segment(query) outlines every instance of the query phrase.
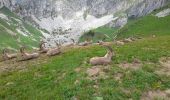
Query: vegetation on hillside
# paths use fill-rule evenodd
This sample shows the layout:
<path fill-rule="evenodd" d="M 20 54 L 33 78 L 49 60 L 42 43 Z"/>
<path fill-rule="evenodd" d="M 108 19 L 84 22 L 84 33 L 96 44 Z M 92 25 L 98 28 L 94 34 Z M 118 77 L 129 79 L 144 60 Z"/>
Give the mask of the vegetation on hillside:
<path fill-rule="evenodd" d="M 99 40 L 108 41 L 112 41 L 113 40 L 113 36 L 114 38 L 115 36 L 114 32 L 118 29 L 115 29 L 104 26 L 105 27 L 100 27 L 96 29 L 88 31 L 89 32 L 85 32 L 83 36 L 81 36 L 79 41 L 82 42 L 88 40 L 93 40 L 93 42 L 97 42 Z"/>
<path fill-rule="evenodd" d="M 1 44 L 0 49 L 0 51 L 5 48 L 8 47 L 15 49 L 17 49 L 21 46 L 19 45 L 28 45 L 28 48 L 36 47 L 38 46 L 38 42 L 42 36 L 41 32 L 37 29 L 32 26 L 32 25 L 25 22 L 18 16 L 12 12 L 7 8 L 6 7 L 2 7 L 0 10 L 0 14 L 1 14 L 7 17 L 8 19 L 9 20 L 1 18 L 0 19 L 0 46 Z M 22 34 L 17 31 L 18 29 L 24 33 L 28 35 L 26 36 Z"/>
<path fill-rule="evenodd" d="M 4 62 L 0 62 L 0 99 L 15 100 L 30 100 L 34 99 L 43 100 L 83 100 L 128 100 L 130 99 L 135 100 L 139 100 L 142 98 L 150 98 L 148 92 L 153 95 L 159 96 L 153 99 L 163 100 L 161 99 L 166 95 L 170 95 L 165 91 L 170 90 L 170 67 L 168 66 L 170 58 L 170 30 L 169 32 L 170 26 L 170 16 L 162 18 L 157 18 L 152 15 L 148 15 L 137 20 L 130 21 L 125 27 L 118 31 L 118 38 L 124 38 L 139 35 L 137 36 L 142 36 L 142 39 L 131 42 L 126 44 L 122 46 L 112 45 L 111 46 L 116 54 L 111 64 L 107 66 L 96 66 L 99 68 L 99 72 L 96 76 L 91 76 L 86 72 L 90 69 L 95 68 L 89 64 L 89 58 L 96 56 L 103 56 L 106 52 L 105 48 L 101 46 L 95 45 L 77 48 L 64 49 L 60 55 L 53 57 L 47 57 L 46 55 L 42 55 L 37 59 L 24 62 L 15 62 L 15 60 L 12 60 Z M 112 30 L 107 33 L 107 29 L 102 29 L 99 31 L 103 31 L 107 34 L 112 33 Z M 93 30 L 89 35 L 93 34 Z M 156 35 L 154 37 L 151 35 Z"/>

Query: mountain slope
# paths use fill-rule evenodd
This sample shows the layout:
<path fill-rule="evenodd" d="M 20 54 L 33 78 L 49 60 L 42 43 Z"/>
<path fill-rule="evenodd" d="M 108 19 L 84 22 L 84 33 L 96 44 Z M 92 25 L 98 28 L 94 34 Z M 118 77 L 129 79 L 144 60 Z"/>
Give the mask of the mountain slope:
<path fill-rule="evenodd" d="M 96 42 L 96 40 L 101 40 L 106 39 L 103 41 L 112 41 L 114 38 L 114 36 L 118 35 L 118 38 L 126 38 L 130 36 L 136 37 L 137 36 L 143 36 L 141 37 L 148 36 L 154 36 L 152 35 L 160 36 L 170 34 L 170 30 L 169 32 L 170 26 L 170 18 L 167 11 L 167 15 L 166 13 L 164 14 L 168 16 L 162 17 L 155 16 L 159 13 L 164 11 L 165 10 L 170 9 L 170 5 L 168 5 L 160 9 L 158 9 L 152 12 L 151 14 L 138 18 L 129 19 L 127 24 L 122 28 L 119 29 L 115 28 L 109 28 L 105 26 L 100 28 L 95 29 L 91 30 L 94 32 L 94 35 L 88 34 L 90 33 L 85 33 L 80 39 L 80 41 L 83 41 L 87 39 L 91 39 L 95 41 L 93 42 Z M 111 37 L 108 37 L 109 36 Z"/>
<path fill-rule="evenodd" d="M 122 29 L 118 30 L 117 34 L 121 35 L 119 37 L 137 36 L 142 36 L 155 35 L 157 36 L 162 35 L 160 36 L 170 34 L 170 30 L 169 32 L 170 26 L 170 17 L 169 15 L 164 17 L 160 17 L 156 16 L 158 13 L 164 11 L 162 10 L 170 9 L 170 5 L 168 5 L 160 9 L 155 10 L 155 11 L 148 15 L 140 18 L 138 19 L 133 19 L 129 20 L 128 24 L 123 27 Z"/>
<path fill-rule="evenodd" d="M 15 49 L 17 49 L 22 45 L 28 46 L 28 48 L 33 48 L 37 47 L 40 40 L 43 36 L 41 32 L 41 31 L 34 27 L 30 24 L 26 22 L 18 16 L 11 12 L 8 8 L 4 7 L 0 9 L 0 40 L 0 49 L 2 49 L 7 47 Z"/>
<path fill-rule="evenodd" d="M 127 31 L 122 28 L 121 32 L 125 32 L 120 35 L 120 38 L 129 37 L 134 36 L 137 31 L 144 34 L 137 34 L 138 36 L 142 36 L 142 39 L 129 43 L 122 46 L 111 45 L 116 55 L 113 59 L 112 63 L 107 66 L 97 66 L 97 67 L 89 65 L 89 58 L 96 56 L 102 56 L 107 52 L 103 47 L 95 45 L 85 47 L 77 48 L 63 49 L 62 51 L 63 53 L 57 56 L 49 58 L 45 55 L 41 55 L 41 57 L 37 59 L 25 62 L 15 62 L 15 60 L 4 62 L 0 62 L 0 91 L 0 99 L 14 99 L 18 100 L 29 99 L 38 99 L 73 100 L 115 100 L 127 100 L 131 99 L 135 100 L 146 99 L 150 100 L 154 99 L 169 100 L 170 80 L 170 69 L 169 65 L 170 59 L 170 36 L 168 30 L 170 25 L 169 21 L 170 15 L 163 18 L 157 18 L 152 15 L 148 15 L 150 16 L 142 17 L 134 22 L 129 22 L 125 28 Z M 100 71 L 95 75 L 91 77 L 88 73 L 89 70 L 94 70 L 94 69 Z M 151 26 L 151 22 L 156 23 Z M 157 37 L 152 37 L 153 33 Z M 124 34 L 126 31 L 128 34 Z"/>
<path fill-rule="evenodd" d="M 117 26 L 121 27 L 126 24 L 127 20 L 129 17 L 133 18 L 144 16 L 150 13 L 154 10 L 164 6 L 168 4 L 169 0 L 75 0 L 22 0 L 1 0 L 0 3 L 0 7 L 5 6 L 18 15 L 22 17 L 26 20 L 30 22 L 35 25 L 41 29 L 45 29 L 46 30 L 50 33 L 56 33 L 56 35 L 54 36 L 47 36 L 47 40 L 51 40 L 47 43 L 51 44 L 55 44 L 53 43 L 57 41 L 62 41 L 62 44 L 65 44 L 70 43 L 72 38 L 76 41 L 80 38 L 84 31 L 88 31 L 91 29 L 97 28 L 107 24 L 111 27 Z M 66 34 L 58 35 L 55 31 L 59 28 L 60 28 L 61 26 L 63 30 L 71 29 L 68 34 Z"/>

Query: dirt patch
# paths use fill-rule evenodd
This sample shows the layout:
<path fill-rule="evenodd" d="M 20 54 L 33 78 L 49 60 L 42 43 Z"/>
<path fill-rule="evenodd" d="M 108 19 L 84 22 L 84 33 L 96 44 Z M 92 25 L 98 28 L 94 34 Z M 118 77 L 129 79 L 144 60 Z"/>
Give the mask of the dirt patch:
<path fill-rule="evenodd" d="M 165 91 L 162 91 L 159 90 L 155 91 L 150 91 L 146 92 L 142 95 L 141 100 L 170 100 L 170 98 L 169 94 Z"/>
<path fill-rule="evenodd" d="M 120 81 L 122 79 L 123 75 L 123 73 L 117 73 L 113 75 L 113 76 L 116 81 Z"/>
<path fill-rule="evenodd" d="M 88 68 L 86 72 L 88 76 L 87 79 L 94 80 L 96 80 L 100 78 L 104 79 L 108 78 L 107 73 L 109 72 L 110 68 L 110 66 L 93 66 L 92 68 Z"/>
<path fill-rule="evenodd" d="M 168 58 L 161 58 L 159 62 L 160 62 L 160 63 L 163 67 L 170 68 L 170 57 L 166 57 Z"/>
<path fill-rule="evenodd" d="M 73 70 L 77 73 L 81 72 L 82 69 L 79 67 Z"/>
<path fill-rule="evenodd" d="M 90 76 L 95 76 L 99 75 L 100 71 L 101 73 L 101 68 L 97 66 L 93 66 L 95 67 L 89 68 L 88 67 L 87 71 L 88 76 L 92 77 Z"/>
<path fill-rule="evenodd" d="M 159 62 L 161 66 L 161 68 L 157 71 L 155 72 L 158 74 L 170 76 L 170 57 L 166 57 L 168 58 L 161 58 L 159 61 Z"/>
<path fill-rule="evenodd" d="M 21 72 L 27 72 L 29 69 L 29 67 L 34 66 L 42 67 L 37 65 L 41 64 L 49 62 L 48 61 L 47 57 L 44 55 L 40 55 L 42 56 L 37 59 L 33 59 L 33 60 L 18 62 L 17 60 L 19 59 L 14 59 L 0 62 L 0 74 L 3 74 L 12 72 L 16 71 Z"/>
<path fill-rule="evenodd" d="M 120 67 L 124 69 L 131 69 L 136 70 L 141 68 L 143 64 L 142 64 L 140 60 L 136 59 L 131 63 L 129 63 L 125 62 L 118 65 Z"/>

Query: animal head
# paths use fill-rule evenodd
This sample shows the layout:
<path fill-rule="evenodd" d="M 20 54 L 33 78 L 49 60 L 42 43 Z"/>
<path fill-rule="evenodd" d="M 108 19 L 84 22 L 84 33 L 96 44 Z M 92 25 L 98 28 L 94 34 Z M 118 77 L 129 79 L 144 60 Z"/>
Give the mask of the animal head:
<path fill-rule="evenodd" d="M 75 42 L 75 40 L 73 39 L 71 39 L 74 44 Z"/>
<path fill-rule="evenodd" d="M 104 46 L 111 52 L 113 52 L 113 49 L 109 46 Z"/>
<path fill-rule="evenodd" d="M 26 47 L 22 46 L 20 49 L 21 54 L 22 53 L 26 53 L 24 51 Z"/>
<path fill-rule="evenodd" d="M 114 57 L 114 54 L 113 49 L 109 46 L 104 46 L 107 50 L 107 55 L 106 53 L 105 57 L 112 58 L 113 55 Z"/>
<path fill-rule="evenodd" d="M 40 40 L 40 45 L 39 45 L 41 49 L 43 46 L 45 46 L 45 43 L 47 42 L 41 41 Z"/>
<path fill-rule="evenodd" d="M 8 52 L 8 49 L 4 48 L 6 49 L 3 49 L 2 53 L 5 54 Z"/>
<path fill-rule="evenodd" d="M 59 44 L 59 43 L 55 41 L 57 48 L 59 48 L 60 50 L 61 44 Z"/>
<path fill-rule="evenodd" d="M 103 45 L 103 41 L 102 40 L 98 40 L 97 42 L 99 45 Z"/>

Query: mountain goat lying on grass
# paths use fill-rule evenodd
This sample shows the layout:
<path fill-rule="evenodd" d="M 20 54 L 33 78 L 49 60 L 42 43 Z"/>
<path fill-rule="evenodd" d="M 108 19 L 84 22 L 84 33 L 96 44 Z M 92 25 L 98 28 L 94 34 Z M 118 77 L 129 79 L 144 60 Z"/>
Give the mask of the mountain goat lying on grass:
<path fill-rule="evenodd" d="M 2 57 L 4 61 L 9 60 L 15 58 L 17 58 L 17 54 L 9 54 L 9 51 L 6 49 L 4 49 L 3 52 Z"/>
<path fill-rule="evenodd" d="M 42 53 L 47 53 L 48 51 L 47 47 L 46 49 L 45 47 L 45 43 L 47 42 L 41 41 L 39 47 L 39 52 Z"/>
<path fill-rule="evenodd" d="M 89 45 L 93 43 L 93 41 L 84 41 L 86 42 L 79 43 L 78 46 L 85 46 Z"/>
<path fill-rule="evenodd" d="M 60 48 L 58 43 L 56 43 L 57 45 L 58 46 L 54 48 L 50 48 L 47 53 L 47 56 L 53 56 L 57 55 L 61 53 Z"/>
<path fill-rule="evenodd" d="M 107 65 L 111 63 L 112 61 L 112 57 L 115 56 L 115 55 L 112 48 L 108 46 L 104 46 L 107 48 L 107 52 L 105 56 L 103 57 L 94 57 L 90 59 L 90 64 L 93 65 Z"/>
<path fill-rule="evenodd" d="M 25 47 L 21 47 L 20 50 L 21 56 L 21 60 L 19 61 L 24 61 L 34 59 L 39 57 L 39 53 L 27 53 L 23 50 L 25 50 Z"/>

